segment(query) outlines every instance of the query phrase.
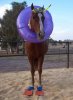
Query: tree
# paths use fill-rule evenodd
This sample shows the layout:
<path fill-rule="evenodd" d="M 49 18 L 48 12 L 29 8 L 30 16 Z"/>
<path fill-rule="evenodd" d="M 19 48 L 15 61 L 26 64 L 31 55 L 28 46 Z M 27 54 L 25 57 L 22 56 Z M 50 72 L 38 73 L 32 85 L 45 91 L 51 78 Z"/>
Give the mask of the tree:
<path fill-rule="evenodd" d="M 6 41 L 10 46 L 12 51 L 13 46 L 14 47 L 17 47 L 17 41 L 21 40 L 20 39 L 20 38 L 17 33 L 18 33 L 17 30 L 16 23 L 17 17 L 21 10 L 25 8 L 26 6 L 27 8 L 27 5 L 25 1 L 21 3 L 16 2 L 12 2 L 11 5 L 12 5 L 12 9 L 10 10 L 6 10 L 6 12 L 4 16 L 3 15 L 3 19 L 0 19 L 1 28 L 2 32 L 1 30 L 2 34 L 2 35 L 4 42 Z"/>

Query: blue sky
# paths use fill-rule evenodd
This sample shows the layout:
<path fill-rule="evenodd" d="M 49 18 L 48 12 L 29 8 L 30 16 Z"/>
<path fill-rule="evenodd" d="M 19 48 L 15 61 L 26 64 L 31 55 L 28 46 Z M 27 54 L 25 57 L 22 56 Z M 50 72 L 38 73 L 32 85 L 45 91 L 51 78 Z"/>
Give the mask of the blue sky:
<path fill-rule="evenodd" d="M 52 38 L 56 40 L 62 40 L 69 39 L 73 40 L 73 0 L 25 0 L 26 1 L 28 6 L 30 6 L 32 2 L 35 6 L 36 5 L 43 6 L 43 4 L 45 8 L 48 7 L 49 4 L 53 4 L 52 5 L 49 10 L 49 11 L 51 14 L 53 19 L 54 27 L 53 31 L 51 35 Z M 0 15 L 2 18 L 2 14 L 3 16 L 5 10 L 2 9 L 10 9 L 10 3 L 14 1 L 12 0 L 1 0 L 0 3 Z M 14 0 L 17 2 L 22 2 L 23 0 Z"/>

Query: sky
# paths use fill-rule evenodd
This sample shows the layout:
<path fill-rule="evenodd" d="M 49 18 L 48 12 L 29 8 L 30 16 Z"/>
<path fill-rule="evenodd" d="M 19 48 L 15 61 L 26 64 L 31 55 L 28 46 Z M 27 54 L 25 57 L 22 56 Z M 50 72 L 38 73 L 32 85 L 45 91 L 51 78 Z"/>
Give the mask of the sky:
<path fill-rule="evenodd" d="M 21 2 L 26 1 L 28 6 L 30 6 L 33 2 L 34 5 L 43 6 L 43 4 L 45 8 L 49 6 L 51 4 L 52 5 L 49 9 L 50 14 L 51 13 L 53 21 L 54 27 L 53 31 L 50 37 L 56 40 L 68 40 L 66 39 L 71 40 L 73 40 L 73 0 L 15 0 L 15 2 Z M 13 2 L 13 0 L 1 0 L 0 3 L 0 18 L 2 18 L 5 13 L 5 9 L 11 9 L 11 2 Z"/>

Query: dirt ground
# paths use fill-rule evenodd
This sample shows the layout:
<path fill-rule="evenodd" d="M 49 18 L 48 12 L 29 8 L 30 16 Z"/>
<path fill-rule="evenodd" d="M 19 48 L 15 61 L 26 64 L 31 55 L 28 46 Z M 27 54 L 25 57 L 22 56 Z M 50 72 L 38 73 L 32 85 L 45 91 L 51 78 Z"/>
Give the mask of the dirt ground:
<path fill-rule="evenodd" d="M 61 68 L 57 69 L 43 69 L 42 79 L 42 83 L 44 91 L 44 94 L 43 99 L 38 99 L 39 97 L 35 95 L 36 88 L 38 85 L 38 74 L 36 71 L 35 78 L 35 88 L 33 96 L 29 97 L 27 97 L 24 95 L 23 94 L 24 90 L 30 85 L 31 85 L 31 75 L 29 71 L 25 71 L 11 72 L 3 72 L 5 73 L 1 72 L 3 73 L 0 72 L 0 100 L 73 100 L 73 68 L 68 68 L 70 69 L 64 68 L 59 69 Z"/>

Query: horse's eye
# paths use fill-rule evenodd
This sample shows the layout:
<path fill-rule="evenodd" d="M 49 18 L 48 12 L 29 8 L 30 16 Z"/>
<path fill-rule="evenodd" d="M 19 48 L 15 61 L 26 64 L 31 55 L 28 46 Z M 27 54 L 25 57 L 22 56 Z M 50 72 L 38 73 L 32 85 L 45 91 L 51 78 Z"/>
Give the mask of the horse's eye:
<path fill-rule="evenodd" d="M 34 19 L 35 19 L 34 15 L 33 18 Z"/>
<path fill-rule="evenodd" d="M 33 19 L 36 19 L 36 16 L 33 16 Z"/>

